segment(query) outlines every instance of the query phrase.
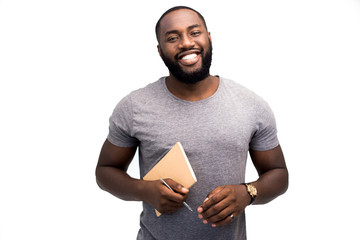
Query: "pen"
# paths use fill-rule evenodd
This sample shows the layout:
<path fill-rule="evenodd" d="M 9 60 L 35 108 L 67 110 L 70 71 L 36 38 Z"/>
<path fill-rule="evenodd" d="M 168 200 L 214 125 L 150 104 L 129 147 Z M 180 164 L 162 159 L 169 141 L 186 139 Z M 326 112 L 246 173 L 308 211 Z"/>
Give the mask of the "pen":
<path fill-rule="evenodd" d="M 160 179 L 164 185 L 172 191 L 174 192 L 174 191 L 161 177 Z M 193 212 L 193 211 L 189 205 L 188 205 L 184 200 L 183 205 L 191 211 Z"/>

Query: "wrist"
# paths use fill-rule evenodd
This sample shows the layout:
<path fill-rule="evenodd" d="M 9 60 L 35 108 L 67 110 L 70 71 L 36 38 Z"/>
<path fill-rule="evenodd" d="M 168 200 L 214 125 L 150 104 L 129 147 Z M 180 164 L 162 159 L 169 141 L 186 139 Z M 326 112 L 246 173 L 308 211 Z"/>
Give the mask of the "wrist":
<path fill-rule="evenodd" d="M 134 194 L 137 200 L 139 201 L 148 202 L 148 198 L 151 193 L 149 191 L 149 185 L 148 187 L 149 182 L 141 179 L 136 179 L 136 184 L 132 185 L 134 186 Z"/>
<path fill-rule="evenodd" d="M 249 183 L 242 183 L 244 184 L 240 184 L 244 186 L 247 192 L 247 194 L 249 198 L 249 203 L 248 205 L 254 204 L 253 203 L 255 200 L 257 196 L 257 190 L 255 186 L 253 184 Z"/>

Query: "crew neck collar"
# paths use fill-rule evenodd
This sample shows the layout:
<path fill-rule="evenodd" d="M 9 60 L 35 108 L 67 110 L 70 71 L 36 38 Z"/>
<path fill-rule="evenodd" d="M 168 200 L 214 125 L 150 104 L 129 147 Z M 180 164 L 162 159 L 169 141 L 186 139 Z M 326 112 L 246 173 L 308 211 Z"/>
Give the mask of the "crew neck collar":
<path fill-rule="evenodd" d="M 204 99 L 196 101 L 191 101 L 185 100 L 174 95 L 168 88 L 166 84 L 166 77 L 162 77 L 160 80 L 163 87 L 169 96 L 177 101 L 190 104 L 194 104 L 201 103 L 209 101 L 214 98 L 218 95 L 218 93 L 221 89 L 222 88 L 222 84 L 223 80 L 221 76 L 215 75 L 215 76 L 219 78 L 219 83 L 218 87 L 214 93 L 210 96 Z"/>

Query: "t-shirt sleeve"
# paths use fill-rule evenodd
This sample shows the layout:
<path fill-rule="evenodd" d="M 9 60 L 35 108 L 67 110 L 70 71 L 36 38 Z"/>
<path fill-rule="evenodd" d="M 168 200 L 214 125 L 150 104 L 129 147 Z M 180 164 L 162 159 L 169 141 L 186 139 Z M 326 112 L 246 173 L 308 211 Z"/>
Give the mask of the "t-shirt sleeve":
<path fill-rule="evenodd" d="M 138 139 L 134 137 L 133 124 L 133 113 L 130 95 L 121 100 L 115 108 L 109 120 L 109 133 L 107 139 L 113 144 L 120 147 L 135 147 L 139 145 Z"/>
<path fill-rule="evenodd" d="M 263 103 L 258 108 L 255 121 L 256 123 L 255 131 L 252 138 L 250 142 L 250 149 L 257 151 L 264 151 L 273 149 L 279 145 L 277 134 L 277 130 L 275 118 L 273 113 L 271 109 L 267 103 Z"/>

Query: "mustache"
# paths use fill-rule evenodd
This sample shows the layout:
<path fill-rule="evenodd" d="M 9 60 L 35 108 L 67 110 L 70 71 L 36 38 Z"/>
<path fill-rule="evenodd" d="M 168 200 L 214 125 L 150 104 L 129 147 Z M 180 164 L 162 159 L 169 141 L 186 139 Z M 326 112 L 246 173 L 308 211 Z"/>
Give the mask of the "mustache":
<path fill-rule="evenodd" d="M 183 48 L 185 49 L 181 49 L 181 51 L 177 53 L 174 57 L 176 60 L 179 60 L 181 55 L 186 52 L 189 51 L 195 51 L 200 52 L 198 53 L 202 55 L 204 51 L 204 49 L 202 48 L 185 48 L 187 49 Z"/>

